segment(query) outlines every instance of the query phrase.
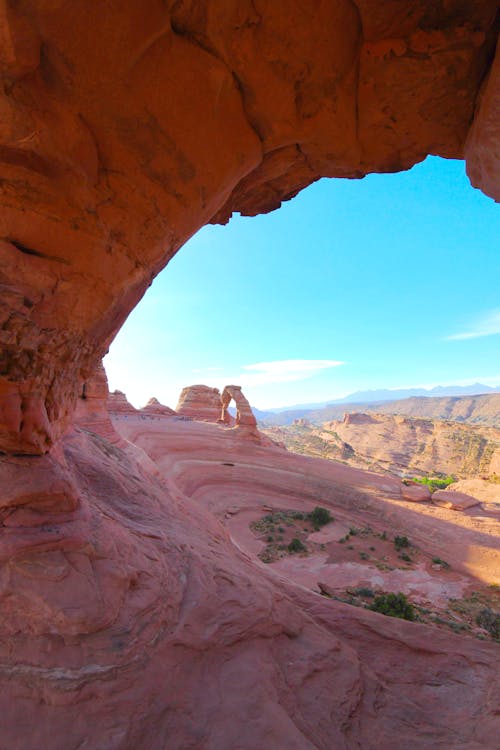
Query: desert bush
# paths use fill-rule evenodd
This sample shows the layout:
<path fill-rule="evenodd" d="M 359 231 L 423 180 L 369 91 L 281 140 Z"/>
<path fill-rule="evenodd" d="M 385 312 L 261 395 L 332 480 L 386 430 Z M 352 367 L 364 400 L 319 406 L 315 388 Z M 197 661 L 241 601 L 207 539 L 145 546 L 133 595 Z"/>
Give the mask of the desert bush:
<path fill-rule="evenodd" d="M 476 617 L 476 622 L 479 626 L 488 631 L 495 640 L 500 640 L 500 614 L 489 608 L 484 608 Z"/>
<path fill-rule="evenodd" d="M 394 545 L 395 547 L 398 551 L 404 548 L 408 548 L 410 545 L 410 543 L 407 537 L 408 536 L 396 536 L 394 539 Z"/>
<path fill-rule="evenodd" d="M 296 538 L 293 538 L 291 542 L 289 543 L 287 548 L 290 553 L 296 553 L 304 551 L 306 551 L 306 547 L 305 546 L 300 539 Z"/>
<path fill-rule="evenodd" d="M 322 507 L 316 506 L 313 511 L 308 514 L 311 521 L 315 527 L 320 527 L 330 523 L 333 519 L 328 509 Z"/>
<path fill-rule="evenodd" d="M 374 601 L 370 608 L 372 610 L 385 615 L 411 621 L 415 621 L 415 611 L 412 605 L 403 593 L 386 593 L 376 596 Z"/>

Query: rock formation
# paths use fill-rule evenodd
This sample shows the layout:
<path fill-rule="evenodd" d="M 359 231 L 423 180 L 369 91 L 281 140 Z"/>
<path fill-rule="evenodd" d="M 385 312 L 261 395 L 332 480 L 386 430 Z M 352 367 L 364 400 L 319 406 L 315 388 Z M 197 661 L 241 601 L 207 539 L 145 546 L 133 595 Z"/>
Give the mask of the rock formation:
<path fill-rule="evenodd" d="M 218 389 L 203 385 L 193 385 L 183 388 L 181 393 L 175 410 L 178 415 L 204 421 L 217 422 L 220 417 L 221 407 L 220 393 Z"/>
<path fill-rule="evenodd" d="M 462 511 L 479 504 L 479 500 L 465 493 L 453 490 L 437 490 L 432 495 L 432 502 L 448 509 Z"/>
<path fill-rule="evenodd" d="M 160 403 L 156 398 L 152 397 L 144 407 L 139 411 L 143 414 L 153 416 L 175 416 L 176 412 L 172 409 Z"/>
<path fill-rule="evenodd" d="M 208 222 L 226 222 L 235 210 L 249 216 L 274 209 L 321 176 L 359 178 L 368 173 L 407 169 L 430 153 L 460 159 L 466 150 L 472 182 L 498 198 L 497 75 L 491 64 L 495 53 L 497 2 L 409 0 L 301 3 L 129 0 L 125 3 L 49 0 L 6 1 L 0 6 L 0 219 L 0 563 L 0 711 L 2 715 L 0 745 L 13 750 L 165 750 L 218 750 L 263 748 L 401 747 L 411 735 L 414 749 L 451 747 L 459 736 L 463 749 L 494 748 L 498 735 L 488 711 L 496 676 L 492 646 L 463 637 L 430 637 L 426 626 L 395 621 L 329 601 L 269 574 L 236 544 L 214 513 L 238 485 L 227 486 L 235 462 L 225 460 L 234 446 L 236 461 L 251 449 L 254 466 L 236 467 L 243 492 L 283 496 L 283 486 L 303 499 L 311 486 L 310 459 L 294 467 L 284 452 L 245 441 L 243 431 L 210 424 L 141 418 L 120 394 L 110 397 L 114 423 L 141 430 L 141 447 L 114 438 L 105 414 L 103 376 L 95 372 L 117 331 L 156 275 L 195 231 Z M 164 464 L 193 444 L 194 435 L 201 462 Z M 181 425 L 192 427 L 165 445 L 145 425 L 167 431 Z M 267 449 L 280 459 L 279 468 L 255 467 Z M 482 536 L 470 531 L 469 567 Z M 361 491 L 353 500 L 373 508 Z M 315 489 L 331 492 L 331 477 Z M 477 570 L 493 552 L 486 546 Z M 393 486 L 383 477 L 376 486 Z"/>
<path fill-rule="evenodd" d="M 134 414 L 138 411 L 127 401 L 126 394 L 119 390 L 115 390 L 113 393 L 109 393 L 107 402 L 108 410 L 111 415 L 115 415 L 119 414 L 124 415 L 129 415 Z"/>
<path fill-rule="evenodd" d="M 404 500 L 408 500 L 414 502 L 422 502 L 431 500 L 431 493 L 428 487 L 417 484 L 417 483 L 406 482 L 401 484 L 401 496 Z"/>
<path fill-rule="evenodd" d="M 240 427 L 257 428 L 257 422 L 250 405 L 248 401 L 242 392 L 241 386 L 233 385 L 226 385 L 220 397 L 222 406 L 221 421 L 226 424 L 230 424 L 230 416 L 228 408 L 232 400 L 234 400 L 236 408 L 235 426 Z"/>

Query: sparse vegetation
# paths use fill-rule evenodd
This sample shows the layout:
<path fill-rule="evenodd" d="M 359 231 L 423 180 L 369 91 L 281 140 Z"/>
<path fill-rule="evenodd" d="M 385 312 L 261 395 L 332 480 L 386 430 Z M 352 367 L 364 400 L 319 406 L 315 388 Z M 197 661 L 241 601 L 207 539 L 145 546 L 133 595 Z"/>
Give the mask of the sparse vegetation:
<path fill-rule="evenodd" d="M 331 515 L 329 510 L 323 507 L 316 506 L 313 511 L 308 514 L 309 518 L 315 527 L 319 528 L 333 521 L 334 520 Z"/>
<path fill-rule="evenodd" d="M 415 621 L 415 611 L 413 606 L 408 600 L 405 594 L 401 593 L 384 593 L 375 597 L 373 604 L 370 607 L 371 610 L 389 616 L 411 621 Z"/>
<path fill-rule="evenodd" d="M 449 563 L 438 557 L 434 557 L 433 559 L 432 557 L 432 563 L 436 565 L 440 565 L 443 568 L 448 568 L 450 567 Z"/>
<path fill-rule="evenodd" d="M 407 536 L 396 536 L 394 539 L 394 545 L 396 549 L 396 550 L 400 551 L 402 549 L 410 547 L 410 543 Z"/>
<path fill-rule="evenodd" d="M 293 538 L 291 542 L 289 543 L 287 548 L 289 552 L 293 554 L 306 551 L 306 547 L 305 546 L 301 541 L 301 540 L 297 538 Z"/>

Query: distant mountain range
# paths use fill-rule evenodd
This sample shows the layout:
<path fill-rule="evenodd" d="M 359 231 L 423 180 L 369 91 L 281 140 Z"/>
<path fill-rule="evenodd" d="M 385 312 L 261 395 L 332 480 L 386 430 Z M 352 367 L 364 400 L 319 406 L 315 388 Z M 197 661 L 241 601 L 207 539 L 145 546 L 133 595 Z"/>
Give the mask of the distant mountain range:
<path fill-rule="evenodd" d="M 492 387 L 479 383 L 465 386 L 436 386 L 430 389 L 422 388 L 396 389 L 386 389 L 359 391 L 354 392 L 341 399 L 334 399 L 322 402 L 295 404 L 291 406 L 261 410 L 252 407 L 255 414 L 280 413 L 289 411 L 318 409 L 337 404 L 346 404 L 350 403 L 363 404 L 396 400 L 414 397 L 432 397 L 455 396 L 476 395 L 496 392 L 500 392 L 500 387 Z"/>
<path fill-rule="evenodd" d="M 420 389 L 368 391 L 355 393 L 348 397 L 325 404 L 299 406 L 284 410 L 275 410 L 263 411 L 253 408 L 254 414 L 261 425 L 277 426 L 291 424 L 297 419 L 306 419 L 315 425 L 331 420 L 341 419 L 346 411 L 373 412 L 446 420 L 452 420 L 500 427 L 500 389 L 495 389 L 479 384 L 473 386 L 459 387 L 438 387 L 431 390 Z M 389 393 L 392 398 L 386 398 Z"/>

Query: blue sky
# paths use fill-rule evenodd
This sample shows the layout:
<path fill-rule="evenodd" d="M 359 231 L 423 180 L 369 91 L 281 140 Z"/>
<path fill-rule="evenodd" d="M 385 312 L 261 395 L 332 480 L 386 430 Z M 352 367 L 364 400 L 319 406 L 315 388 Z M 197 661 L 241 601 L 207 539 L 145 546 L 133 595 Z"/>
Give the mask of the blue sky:
<path fill-rule="evenodd" d="M 469 185 L 462 162 L 430 157 L 410 171 L 392 175 L 371 175 L 362 180 L 320 180 L 273 213 L 251 218 L 235 216 L 226 227 L 208 226 L 199 231 L 168 264 L 123 326 L 104 361 L 111 388 L 123 390 L 134 405 L 141 406 L 152 396 L 174 408 L 182 386 L 197 383 L 212 385 L 240 384 L 253 405 L 264 408 L 333 399 L 357 390 L 473 383 L 500 384 L 500 213 L 497 204 Z"/>

